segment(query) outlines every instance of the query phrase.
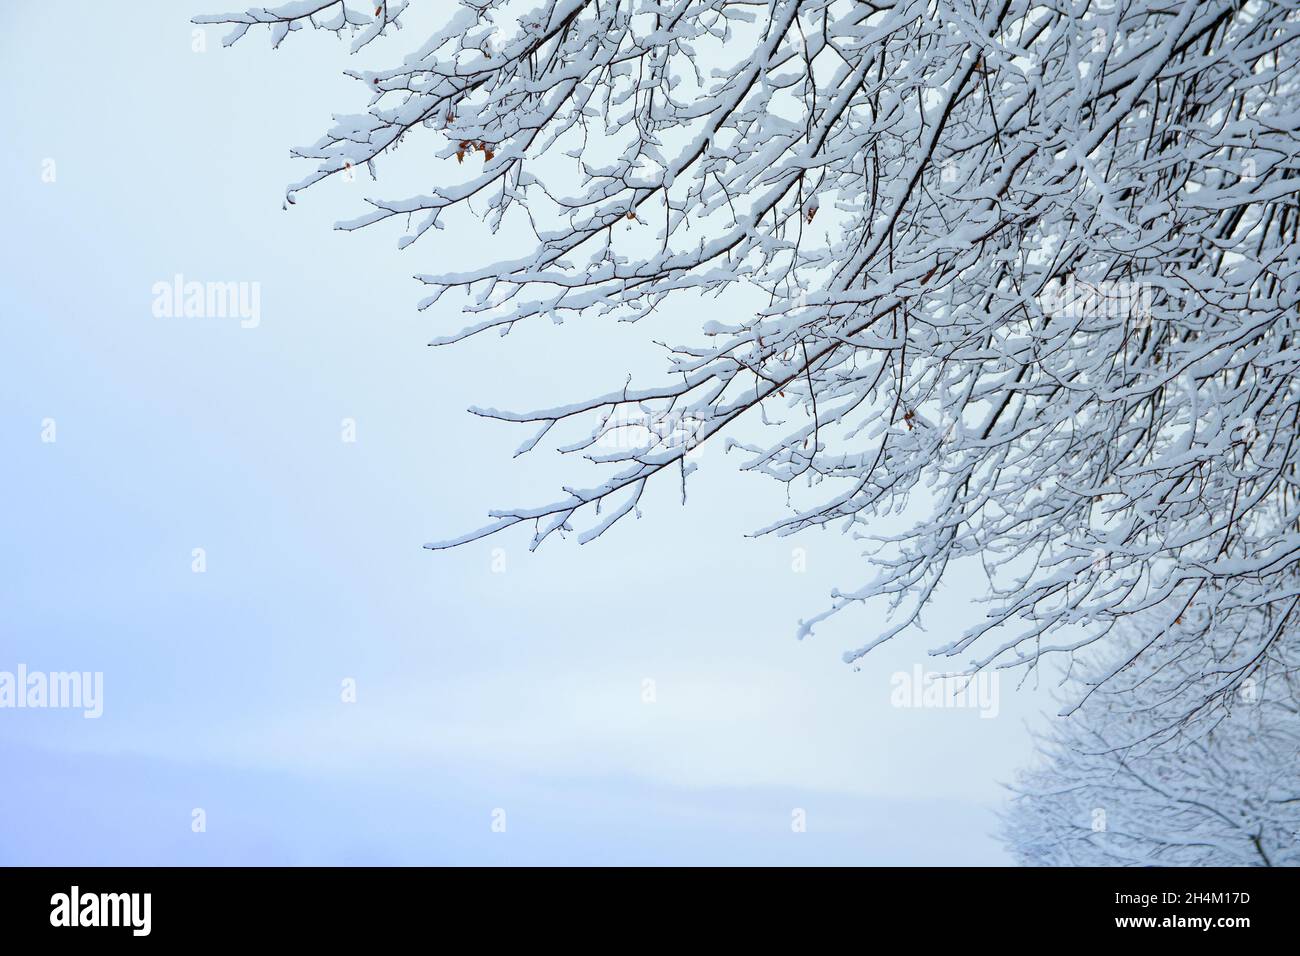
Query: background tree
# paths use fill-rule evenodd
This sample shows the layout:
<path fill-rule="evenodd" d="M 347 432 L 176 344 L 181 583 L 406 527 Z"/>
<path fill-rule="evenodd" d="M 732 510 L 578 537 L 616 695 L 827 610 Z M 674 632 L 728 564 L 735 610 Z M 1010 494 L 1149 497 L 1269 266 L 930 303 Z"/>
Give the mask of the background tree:
<path fill-rule="evenodd" d="M 1300 696 L 1293 676 L 1248 680 L 1213 720 L 1197 724 L 1198 732 L 1167 741 L 1163 735 L 1164 722 L 1154 707 L 1170 679 L 1159 672 L 1125 676 L 1127 687 L 1111 681 L 1069 719 L 1055 722 L 1040 746 L 1038 765 L 1020 775 L 1005 823 L 1004 837 L 1014 855 L 1027 865 L 1300 866 Z M 1151 638 L 1149 634 L 1127 622 L 1121 627 L 1130 653 Z M 1075 678 L 1084 689 L 1110 669 L 1104 665 L 1097 673 L 1081 673 Z M 1197 610 L 1189 635 L 1199 632 L 1207 615 Z"/>
<path fill-rule="evenodd" d="M 1183 675 L 1163 701 L 1161 735 L 1221 708 L 1263 669 L 1284 670 L 1300 594 L 1293 571 L 1300 549 L 1295 470 L 1297 415 L 1297 31 L 1296 3 L 1225 0 L 894 0 L 534 0 L 465 2 L 388 69 L 351 71 L 369 104 L 296 154 L 316 163 L 287 199 L 331 176 L 416 165 L 427 179 L 430 150 L 440 157 L 433 188 L 416 195 L 373 197 L 344 230 L 392 221 L 406 228 L 400 246 L 475 216 L 502 239 L 503 258 L 462 274 L 422 275 L 431 303 L 450 289 L 466 291 L 470 324 L 435 343 L 582 312 L 671 330 L 667 302 L 697 311 L 696 330 L 667 349 L 662 380 L 611 381 L 608 393 L 534 411 L 474 410 L 534 429 L 520 452 L 567 431 L 560 450 L 589 457 L 603 475 L 547 504 L 494 511 L 488 526 L 430 547 L 449 547 L 526 524 L 534 547 L 558 531 L 590 541 L 637 508 L 650 482 L 686 482 L 693 446 L 719 440 L 744 453 L 742 466 L 785 484 L 790 508 L 760 531 L 785 535 L 828 524 L 869 541 L 872 577 L 801 626 L 801 634 L 848 605 L 884 597 L 894 614 L 890 627 L 847 659 L 918 623 L 950 568 L 979 561 L 989 578 L 987 617 L 936 651 L 963 668 L 1030 666 L 1095 645 L 1114 649 L 1095 684 L 1111 683 L 1127 667 Z M 395 34 L 408 4 L 299 1 L 198 20 L 231 25 L 230 42 L 261 26 L 278 42 L 306 26 L 351 35 L 353 52 Z M 1152 635 L 1195 619 L 1212 640 L 1150 641 L 1120 656 L 1109 631 L 1133 613 L 1150 613 Z M 630 419 L 653 424 L 636 447 L 605 448 L 601 438 Z M 907 532 L 886 535 L 876 520 L 910 503 Z M 760 290 L 762 302 L 740 304 L 740 287 Z M 1264 626 L 1233 631 L 1241 613 Z M 749 418 L 761 439 L 737 438 Z"/>

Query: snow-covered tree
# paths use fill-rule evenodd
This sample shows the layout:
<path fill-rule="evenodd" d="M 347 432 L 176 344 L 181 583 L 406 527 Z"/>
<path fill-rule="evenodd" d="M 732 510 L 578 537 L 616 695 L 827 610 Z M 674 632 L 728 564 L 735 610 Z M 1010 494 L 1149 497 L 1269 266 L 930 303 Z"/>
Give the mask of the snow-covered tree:
<path fill-rule="evenodd" d="M 950 568 L 981 562 L 990 579 L 987 617 L 938 651 L 962 667 L 1033 666 L 1055 652 L 1065 661 L 1138 611 L 1155 616 L 1149 634 L 1187 634 L 1136 647 L 1097 680 L 1118 680 L 1131 655 L 1147 673 L 1180 674 L 1161 705 L 1163 735 L 1231 700 L 1264 667 L 1284 668 L 1280 650 L 1299 626 L 1300 497 L 1296 483 L 1300 149 L 1297 3 L 1178 0 L 464 0 L 439 30 L 421 31 L 388 68 L 351 70 L 368 104 L 296 154 L 315 163 L 287 200 L 325 179 L 366 168 L 377 179 L 364 212 L 339 226 L 401 225 L 403 247 L 440 228 L 491 230 L 502 258 L 463 273 L 422 275 L 430 304 L 450 289 L 466 292 L 467 328 L 437 337 L 437 344 L 577 314 L 641 322 L 648 340 L 672 335 L 661 379 L 634 383 L 613 372 L 608 391 L 539 410 L 474 409 L 478 414 L 531 427 L 521 452 L 567 431 L 560 450 L 587 457 L 602 474 L 544 504 L 495 511 L 486 527 L 429 547 L 449 547 L 526 524 L 534 545 L 569 529 L 588 542 L 637 509 L 649 484 L 686 482 L 691 448 L 712 441 L 742 453 L 741 467 L 784 483 L 790 508 L 760 530 L 782 536 L 827 524 L 870 541 L 871 565 L 800 632 L 853 603 L 886 598 L 893 623 L 848 660 L 917 623 Z M 265 26 L 276 44 L 305 26 L 338 32 L 372 57 L 417 10 L 404 2 L 296 1 L 198 20 L 231 26 L 228 43 Z M 417 167 L 430 188 L 415 195 L 380 195 L 389 173 Z M 630 417 L 653 424 L 634 448 L 601 441 Z M 910 531 L 885 534 L 877 520 L 909 503 Z M 669 318 L 698 314 L 689 332 Z M 1240 615 L 1268 626 L 1235 630 Z"/>
<path fill-rule="evenodd" d="M 1300 685 L 1293 673 L 1248 679 L 1212 720 L 1194 724 L 1195 731 L 1168 738 L 1157 706 L 1171 678 L 1157 671 L 1104 684 L 1068 719 L 1056 721 L 1041 743 L 1038 766 L 1021 774 L 1005 820 L 1004 837 L 1014 855 L 1027 865 L 1148 866 L 1300 866 Z M 1131 654 L 1152 636 L 1127 623 L 1120 628 Z M 1105 666 L 1074 678 L 1085 692 L 1110 670 Z M 1197 634 L 1204 621 L 1188 631 Z"/>

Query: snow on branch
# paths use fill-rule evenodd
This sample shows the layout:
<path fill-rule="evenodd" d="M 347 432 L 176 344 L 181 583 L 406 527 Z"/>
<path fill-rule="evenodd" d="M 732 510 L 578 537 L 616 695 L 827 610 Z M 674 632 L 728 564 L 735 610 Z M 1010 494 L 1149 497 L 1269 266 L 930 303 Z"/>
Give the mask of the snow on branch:
<path fill-rule="evenodd" d="M 1206 703 L 1230 694 L 1293 635 L 1300 510 L 1296 479 L 1300 155 L 1296 9 L 1293 3 L 1225 0 L 1140 0 L 1054 5 L 1027 0 L 771 0 L 477 0 L 463 3 L 390 69 L 351 71 L 369 102 L 296 154 L 314 163 L 294 194 L 358 165 L 417 163 L 430 185 L 418 195 L 374 196 L 341 229 L 399 225 L 404 247 L 469 215 L 503 238 L 501 258 L 461 272 L 420 274 L 429 305 L 451 289 L 466 292 L 466 327 L 438 335 L 435 345 L 571 314 L 662 325 L 666 303 L 719 302 L 706 322 L 667 349 L 663 380 L 529 413 L 477 410 L 535 430 L 525 453 L 561 421 L 586 436 L 561 450 L 586 455 L 605 477 L 546 505 L 497 511 L 485 528 L 429 546 L 451 547 L 525 523 L 539 542 L 584 522 L 587 541 L 636 511 L 644 489 L 688 468 L 689 451 L 716 438 L 746 455 L 743 466 L 799 492 L 764 532 L 786 535 L 826 524 L 873 541 L 870 581 L 836 595 L 802 630 L 850 606 L 881 597 L 898 613 L 886 637 L 916 624 L 955 562 L 981 562 L 991 581 L 986 617 L 935 651 L 971 667 L 1030 666 L 1056 651 L 1068 658 L 1134 613 L 1210 614 L 1220 628 L 1245 611 L 1277 614 L 1281 637 L 1251 639 L 1258 653 L 1197 682 Z M 269 29 L 275 41 L 303 26 L 387 38 L 406 6 L 299 2 L 200 20 Z M 600 438 L 630 417 L 651 425 L 644 441 L 608 448 Z M 920 516 L 906 533 L 884 535 L 877 519 L 903 509 Z M 744 288 L 764 299 L 758 310 L 711 297 Z M 1178 656 L 1184 649 L 1158 643 L 1140 653 Z"/>

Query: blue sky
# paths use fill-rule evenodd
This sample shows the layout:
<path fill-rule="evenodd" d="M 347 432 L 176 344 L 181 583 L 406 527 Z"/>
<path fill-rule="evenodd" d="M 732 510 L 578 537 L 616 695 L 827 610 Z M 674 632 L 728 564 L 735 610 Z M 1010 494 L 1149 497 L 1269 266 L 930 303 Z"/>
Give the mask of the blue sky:
<path fill-rule="evenodd" d="M 17 6 L 0 44 L 8 148 L 0 152 L 8 240 L 0 264 L 0 440 L 8 453 L 3 473 L 0 669 L 103 671 L 104 716 L 84 721 L 76 711 L 0 710 L 0 863 L 1007 863 L 992 834 L 1002 784 L 1031 754 L 1027 725 L 1042 708 L 1046 689 L 1018 691 L 1005 679 L 996 720 L 970 710 L 893 708 L 890 679 L 973 621 L 979 580 L 958 580 L 921 634 L 879 649 L 854 671 L 839 656 L 873 636 L 882 619 L 874 608 L 843 615 L 799 643 L 795 624 L 869 573 L 852 542 L 828 532 L 787 540 L 745 537 L 782 508 L 782 490 L 706 448 L 685 508 L 667 487 L 648 500 L 644 515 L 587 546 L 557 539 L 530 555 L 523 533 L 436 554 L 420 545 L 481 525 L 488 508 L 550 500 L 568 471 L 552 458 L 510 460 L 524 433 L 464 413 L 468 405 L 554 405 L 656 367 L 642 331 L 592 319 L 430 350 L 425 342 L 460 325 L 454 296 L 419 314 L 414 274 L 487 252 L 471 240 L 435 233 L 399 254 L 396 229 L 341 233 L 332 224 L 357 213 L 370 181 L 329 184 L 282 211 L 283 187 L 306 172 L 287 150 L 317 138 L 333 113 L 363 108 L 332 36 L 296 34 L 275 54 L 258 34 L 225 51 L 211 29 L 206 52 L 194 52 L 187 4 L 153 0 L 122 8 L 86 1 Z M 261 324 L 246 329 L 230 318 L 155 318 L 151 288 L 178 273 L 190 280 L 260 282 Z M 791 571 L 791 548 L 807 550 L 807 572 Z M 208 570 L 192 573 L 192 549 L 204 548 Z M 356 703 L 340 700 L 342 680 L 356 681 Z M 206 832 L 191 831 L 192 809 L 206 811 Z M 806 810 L 807 832 L 792 832 L 793 810 Z M 341 441 L 342 420 L 356 421 L 356 442 Z M 492 548 L 503 548 L 506 572 L 494 574 Z M 44 420 L 56 422 L 57 441 L 41 442 Z M 496 809 L 506 810 L 505 833 L 490 828 Z"/>

